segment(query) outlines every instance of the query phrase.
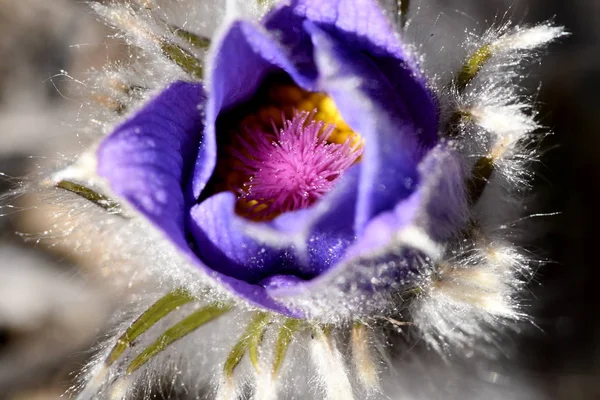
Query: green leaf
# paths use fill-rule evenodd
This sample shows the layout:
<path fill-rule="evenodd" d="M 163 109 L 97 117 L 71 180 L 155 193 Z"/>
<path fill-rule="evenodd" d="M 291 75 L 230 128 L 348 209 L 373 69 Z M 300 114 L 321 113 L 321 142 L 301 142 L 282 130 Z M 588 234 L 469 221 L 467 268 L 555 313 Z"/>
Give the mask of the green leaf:
<path fill-rule="evenodd" d="M 127 374 L 131 374 L 144 365 L 154 357 L 168 347 L 172 343 L 182 338 L 188 334 L 194 331 L 203 325 L 215 319 L 225 313 L 229 311 L 232 307 L 228 305 L 214 304 L 198 310 L 170 328 L 166 331 L 153 343 L 148 347 L 133 360 L 127 369 Z"/>
<path fill-rule="evenodd" d="M 407 21 L 408 13 L 410 6 L 410 0 L 397 0 L 397 9 L 398 15 L 400 19 L 400 23 L 401 27 L 405 26 Z"/>
<path fill-rule="evenodd" d="M 176 289 L 163 297 L 156 302 L 137 319 L 118 340 L 116 344 L 113 348 L 108 358 L 107 364 L 110 365 L 116 361 L 121 355 L 131 344 L 135 339 L 145 332 L 161 319 L 179 307 L 196 299 L 190 293 L 183 289 Z"/>
<path fill-rule="evenodd" d="M 469 197 L 468 196 L 469 204 L 475 205 L 483 193 L 486 186 L 494 170 L 494 159 L 490 156 L 486 156 L 478 159 L 472 170 L 472 175 L 471 179 L 467 181 L 467 186 Z"/>
<path fill-rule="evenodd" d="M 493 54 L 493 49 L 491 44 L 488 44 L 481 47 L 472 55 L 468 59 L 461 69 L 455 80 L 455 84 L 459 92 L 463 92 L 471 81 L 475 78 L 481 69 Z"/>
<path fill-rule="evenodd" d="M 463 92 L 493 55 L 493 44 L 488 44 L 481 47 L 470 56 L 462 67 L 454 81 L 454 84 L 459 93 Z M 475 205 L 483 193 L 489 179 L 494 170 L 494 160 L 490 157 L 486 156 L 478 159 L 472 171 L 472 176 L 467 182 L 467 188 L 469 196 L 469 204 Z M 459 128 L 462 121 L 471 119 L 471 115 L 467 112 L 463 110 L 457 110 L 451 117 L 447 125 L 446 131 L 449 137 L 456 136 L 460 133 Z"/>
<path fill-rule="evenodd" d="M 249 353 L 249 357 L 251 362 L 255 369 L 255 370 L 260 371 L 259 356 L 259 348 L 263 340 L 266 327 L 268 323 L 268 320 L 266 320 L 263 325 L 263 329 L 260 330 L 258 334 L 254 335 L 250 338 Z"/>
<path fill-rule="evenodd" d="M 183 40 L 192 46 L 199 49 L 203 50 L 207 50 L 210 46 L 211 42 L 209 38 L 203 37 L 188 31 L 184 29 L 173 25 L 169 25 L 169 30 Z"/>
<path fill-rule="evenodd" d="M 120 214 L 120 204 L 106 196 L 80 184 L 70 181 L 62 180 L 55 184 L 57 188 L 63 189 L 69 191 L 78 195 L 110 212 Z"/>
<path fill-rule="evenodd" d="M 203 66 L 201 61 L 188 51 L 177 45 L 162 39 L 160 46 L 164 54 L 193 78 L 200 80 L 203 76 Z"/>
<path fill-rule="evenodd" d="M 283 325 L 280 330 L 275 344 L 274 359 L 272 374 L 274 377 L 278 374 L 285 358 L 286 353 L 289 346 L 293 338 L 293 336 L 300 327 L 301 320 L 296 319 L 288 318 Z"/>
<path fill-rule="evenodd" d="M 258 353 L 257 349 L 262 337 L 268 321 L 269 314 L 262 312 L 257 312 L 248 325 L 240 340 L 236 344 L 229 355 L 224 365 L 224 371 L 227 377 L 230 377 L 248 349 L 251 345 L 256 344 L 256 349 L 254 355 L 250 354 L 251 361 L 255 368 L 258 368 Z"/>

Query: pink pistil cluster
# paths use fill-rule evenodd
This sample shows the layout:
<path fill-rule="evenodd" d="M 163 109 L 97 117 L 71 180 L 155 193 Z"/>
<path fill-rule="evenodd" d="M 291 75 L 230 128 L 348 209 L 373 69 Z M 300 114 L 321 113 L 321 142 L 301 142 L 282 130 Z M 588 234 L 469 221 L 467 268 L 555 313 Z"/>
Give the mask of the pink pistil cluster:
<path fill-rule="evenodd" d="M 259 130 L 247 130 L 250 141 L 239 137 L 242 149 L 234 151 L 234 155 L 242 163 L 238 168 L 249 177 L 238 191 L 241 199 L 245 200 L 249 206 L 247 210 L 259 218 L 274 216 L 284 212 L 307 208 L 331 190 L 335 182 L 362 154 L 362 147 L 350 143 L 350 138 L 341 144 L 327 142 L 336 126 L 313 120 L 316 111 L 312 112 L 296 112 L 292 120 L 285 121 L 280 131 L 273 123 L 273 133 L 266 133 Z"/>

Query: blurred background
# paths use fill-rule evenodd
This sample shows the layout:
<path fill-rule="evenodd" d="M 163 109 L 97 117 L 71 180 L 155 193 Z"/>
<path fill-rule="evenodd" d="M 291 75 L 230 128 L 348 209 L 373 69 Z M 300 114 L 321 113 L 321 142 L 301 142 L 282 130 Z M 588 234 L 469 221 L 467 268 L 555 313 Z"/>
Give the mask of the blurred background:
<path fill-rule="evenodd" d="M 483 28 L 501 17 L 509 6 L 516 21 L 530 23 L 553 19 L 572 33 L 570 37 L 553 46 L 540 67 L 534 69 L 532 82 L 542 81 L 538 98 L 542 123 L 555 131 L 543 144 L 542 162 L 537 167 L 538 177 L 535 183 L 535 212 L 561 213 L 536 222 L 535 242 L 530 246 L 539 255 L 553 261 L 540 269 L 530 288 L 530 308 L 539 329 L 531 329 L 510 338 L 518 350 L 507 367 L 525 376 L 537 399 L 600 399 L 600 267 L 598 260 L 600 216 L 600 82 L 600 0 L 486 0 L 423 0 L 422 7 L 442 8 L 454 22 L 454 29 L 463 30 L 462 21 L 469 25 L 478 20 Z M 0 399 L 58 399 L 72 383 L 73 375 L 91 354 L 90 348 L 106 328 L 107 319 L 117 300 L 106 283 L 86 266 L 87 262 L 64 249 L 39 242 L 34 234 L 45 231 L 43 208 L 34 212 L 35 201 L 26 196 L 11 202 L 16 208 L 0 208 L 0 252 Z M 76 118 L 81 102 L 71 90 L 92 69 L 124 56 L 124 47 L 97 19 L 86 4 L 78 0 L 0 0 L 0 174 L 0 194 L 16 182 L 13 178 L 34 174 L 41 166 L 59 162 L 79 149 Z"/>

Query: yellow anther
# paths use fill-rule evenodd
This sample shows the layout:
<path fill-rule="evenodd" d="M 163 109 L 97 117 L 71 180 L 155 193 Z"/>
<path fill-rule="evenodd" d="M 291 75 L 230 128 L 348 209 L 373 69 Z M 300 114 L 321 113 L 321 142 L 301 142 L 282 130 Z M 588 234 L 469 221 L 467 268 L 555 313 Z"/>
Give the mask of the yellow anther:
<path fill-rule="evenodd" d="M 295 85 L 287 84 L 283 85 L 275 85 L 269 89 L 267 103 L 242 121 L 240 125 L 253 129 L 261 128 L 271 132 L 271 121 L 275 122 L 275 126 L 282 127 L 282 111 L 286 119 L 292 119 L 296 111 L 316 112 L 313 119 L 336 126 L 328 140 L 332 143 L 342 144 L 350 138 L 350 143 L 354 146 L 363 146 L 362 138 L 349 127 L 339 112 L 333 99 L 324 93 L 320 92 L 308 92 Z"/>
<path fill-rule="evenodd" d="M 334 119 L 333 118 L 333 122 L 339 130 L 346 131 L 351 131 L 351 129 L 346 123 L 339 112 L 337 112 Z"/>
<path fill-rule="evenodd" d="M 330 122 L 329 121 L 328 115 L 320 110 L 318 110 L 316 114 L 315 114 L 313 118 L 316 120 L 322 121 L 326 123 Z"/>
<path fill-rule="evenodd" d="M 303 99 L 297 106 L 298 111 L 303 111 L 310 112 L 316 108 L 317 108 L 315 103 L 309 98 L 307 99 Z"/>
<path fill-rule="evenodd" d="M 256 215 L 267 208 L 268 204 L 264 203 L 259 205 L 257 200 L 251 200 L 249 201 L 241 197 L 236 204 L 236 209 L 237 213 L 243 216 L 248 217 L 252 217 L 256 218 Z M 272 218 L 271 216 L 264 216 L 257 220 L 268 220 Z"/>
<path fill-rule="evenodd" d="M 331 117 L 335 117 L 335 116 L 339 115 L 339 113 L 335 104 L 332 98 L 330 97 L 325 97 L 321 99 L 320 100 L 318 106 L 319 110 L 320 110 Z"/>

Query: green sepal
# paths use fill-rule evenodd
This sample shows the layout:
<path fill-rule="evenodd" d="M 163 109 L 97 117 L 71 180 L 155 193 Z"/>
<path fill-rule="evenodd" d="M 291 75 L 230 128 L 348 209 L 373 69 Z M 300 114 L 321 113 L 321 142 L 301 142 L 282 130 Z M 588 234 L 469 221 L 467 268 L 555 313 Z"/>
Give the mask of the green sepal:
<path fill-rule="evenodd" d="M 459 72 L 454 81 L 454 85 L 460 94 L 463 92 L 493 55 L 494 46 L 491 44 L 486 44 L 477 49 L 467 60 Z M 469 204 L 474 205 L 480 198 L 494 169 L 494 160 L 490 157 L 486 156 L 478 159 L 472 170 L 472 176 L 466 183 L 467 187 Z M 457 136 L 459 133 L 458 129 L 462 121 L 469 120 L 472 118 L 468 111 L 458 110 L 451 116 L 447 126 L 448 137 Z"/>
<path fill-rule="evenodd" d="M 169 25 L 169 30 L 181 39 L 197 49 L 206 50 L 210 47 L 211 42 L 209 38 L 203 37 L 188 31 L 184 29 L 173 25 Z"/>
<path fill-rule="evenodd" d="M 410 0 L 397 0 L 397 8 L 398 16 L 400 20 L 400 25 L 401 27 L 405 27 L 407 21 L 409 8 L 410 8 Z"/>
<path fill-rule="evenodd" d="M 259 354 L 259 348 L 263 340 L 266 328 L 268 323 L 268 318 L 263 325 L 263 329 L 260 330 L 259 334 L 253 335 L 250 339 L 249 350 L 249 357 L 252 364 L 256 371 L 258 372 L 260 371 Z"/>
<path fill-rule="evenodd" d="M 485 64 L 493 55 L 493 48 L 491 44 L 487 44 L 476 50 L 474 54 L 471 55 L 462 67 L 455 80 L 455 85 L 459 92 L 463 92 L 471 81 L 475 78 Z"/>
<path fill-rule="evenodd" d="M 127 369 L 127 374 L 131 374 L 144 365 L 154 357 L 168 347 L 172 343 L 182 338 L 188 334 L 194 331 L 203 325 L 215 319 L 225 313 L 232 309 L 231 305 L 213 304 L 196 311 L 178 323 L 174 325 L 157 338 L 158 339 L 137 356 L 130 364 Z"/>
<path fill-rule="evenodd" d="M 266 326 L 268 322 L 269 314 L 264 312 L 257 312 L 248 325 L 239 341 L 235 345 L 226 360 L 224 366 L 224 374 L 228 377 L 232 376 L 235 369 L 242 359 L 244 355 L 249 348 L 251 349 L 250 356 L 251 361 L 254 367 L 258 370 L 258 346 L 262 339 Z"/>
<path fill-rule="evenodd" d="M 131 344 L 134 340 L 153 326 L 157 322 L 168 314 L 175 310 L 179 307 L 196 299 L 190 293 L 183 289 L 176 289 L 163 297 L 156 302 L 137 319 L 118 340 L 111 352 L 107 360 L 107 364 L 110 365 L 116 361 L 121 355 Z"/>
<path fill-rule="evenodd" d="M 468 198 L 469 204 L 473 205 L 477 203 L 483 192 L 494 170 L 494 159 L 490 156 L 486 156 L 478 159 L 472 170 L 472 177 L 467 182 L 467 188 L 469 196 Z"/>
<path fill-rule="evenodd" d="M 66 190 L 76 194 L 81 197 L 91 202 L 112 213 L 119 214 L 121 212 L 119 203 L 102 194 L 95 191 L 83 185 L 67 180 L 62 180 L 54 185 L 58 188 Z"/>
<path fill-rule="evenodd" d="M 165 55 L 193 78 L 199 80 L 203 78 L 203 66 L 201 61 L 188 51 L 179 46 L 178 45 L 165 40 L 161 40 L 160 45 L 161 49 Z"/>
<path fill-rule="evenodd" d="M 301 320 L 288 318 L 281 327 L 275 343 L 274 356 L 272 372 L 272 376 L 277 376 L 285 358 L 286 353 L 295 333 L 300 328 Z"/>

